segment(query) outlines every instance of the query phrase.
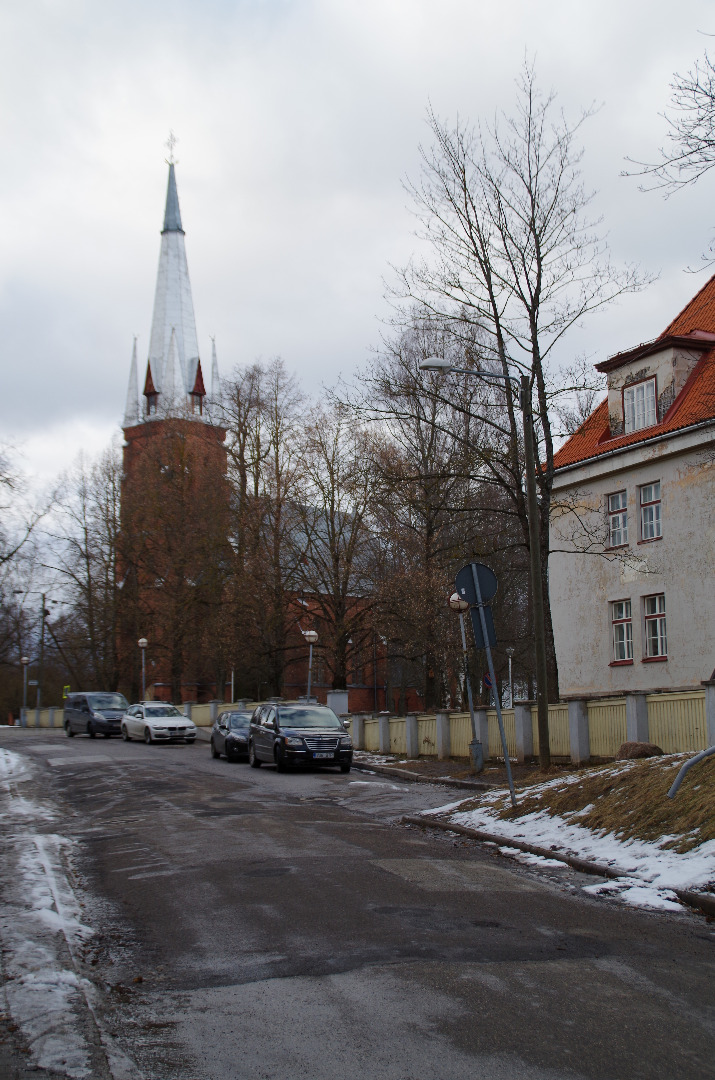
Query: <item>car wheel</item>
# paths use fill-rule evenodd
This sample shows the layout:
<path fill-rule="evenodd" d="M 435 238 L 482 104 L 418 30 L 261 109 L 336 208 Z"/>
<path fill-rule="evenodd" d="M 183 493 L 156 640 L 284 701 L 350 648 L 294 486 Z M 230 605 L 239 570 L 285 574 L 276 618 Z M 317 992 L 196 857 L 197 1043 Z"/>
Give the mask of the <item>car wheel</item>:
<path fill-rule="evenodd" d="M 75 734 L 71 727 L 70 723 L 71 722 L 67 721 L 64 726 L 65 726 L 65 730 L 67 737 L 72 738 Z"/>
<path fill-rule="evenodd" d="M 340 772 L 346 774 L 350 772 L 351 768 L 351 763 L 346 763 L 348 764 L 341 764 L 340 767 Z"/>
<path fill-rule="evenodd" d="M 212 758 L 216 759 L 221 757 L 220 753 L 216 749 L 213 738 L 210 743 L 211 753 Z"/>
<path fill-rule="evenodd" d="M 152 743 L 153 741 L 150 729 L 147 727 L 145 727 L 144 732 L 144 742 L 148 745 Z"/>
<path fill-rule="evenodd" d="M 96 732 L 93 725 L 91 721 L 87 725 L 87 733 L 90 738 L 94 739 L 96 736 Z"/>
<path fill-rule="evenodd" d="M 261 761 L 257 758 L 253 742 L 250 742 L 249 747 L 249 763 L 252 768 L 259 768 L 261 765 Z"/>
<path fill-rule="evenodd" d="M 280 772 L 284 772 L 287 770 L 287 766 L 280 749 L 277 745 L 274 749 L 274 759 L 277 771 Z"/>

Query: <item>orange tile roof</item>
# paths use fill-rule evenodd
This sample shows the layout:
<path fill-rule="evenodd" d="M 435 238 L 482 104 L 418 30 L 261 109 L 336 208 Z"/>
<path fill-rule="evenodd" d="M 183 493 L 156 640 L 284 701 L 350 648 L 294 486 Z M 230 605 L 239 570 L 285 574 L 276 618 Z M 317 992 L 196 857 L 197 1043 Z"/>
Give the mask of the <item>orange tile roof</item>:
<path fill-rule="evenodd" d="M 612 438 L 610 434 L 607 398 L 602 402 L 580 427 L 554 455 L 554 465 L 556 469 L 608 454 L 623 447 L 639 443 L 655 436 L 671 433 L 704 421 L 715 419 L 715 347 L 705 352 L 691 373 L 683 388 L 661 422 L 649 428 Z M 666 328 L 656 341 L 669 337 L 680 337 L 698 331 L 708 334 L 715 333 L 715 274 Z M 619 354 L 596 366 L 601 370 L 610 370 L 640 351 L 652 353 L 655 341 L 626 353 Z"/>
<path fill-rule="evenodd" d="M 715 332 L 715 274 L 688 303 L 663 332 L 660 336 L 664 337 L 668 335 L 682 335 L 695 330 Z"/>
<path fill-rule="evenodd" d="M 706 420 L 715 419 L 715 349 L 711 349 L 703 355 L 691 373 L 685 385 L 661 423 L 611 439 L 610 434 L 607 399 L 603 401 L 574 434 L 554 455 L 554 465 L 556 469 L 608 454 L 623 447 L 639 443 L 653 437 L 674 432 Z"/>

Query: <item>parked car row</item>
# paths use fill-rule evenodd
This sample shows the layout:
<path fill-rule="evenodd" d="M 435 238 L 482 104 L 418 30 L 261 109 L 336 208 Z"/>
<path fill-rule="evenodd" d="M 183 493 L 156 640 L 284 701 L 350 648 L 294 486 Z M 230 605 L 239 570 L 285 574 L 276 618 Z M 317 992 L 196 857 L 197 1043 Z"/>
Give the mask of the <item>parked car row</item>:
<path fill-rule="evenodd" d="M 253 768 L 259 768 L 263 764 L 274 764 L 280 772 L 291 766 L 338 766 L 343 774 L 351 770 L 353 750 L 351 737 L 333 711 L 326 706 L 293 702 L 277 703 L 269 702 L 258 706 L 253 712 L 230 710 L 219 715 L 212 729 L 210 744 L 212 756 L 216 758 L 224 754 L 228 760 L 247 759 Z"/>
<path fill-rule="evenodd" d="M 343 773 L 350 772 L 353 753 L 352 739 L 331 708 L 315 703 L 287 702 L 260 703 L 254 710 L 236 709 L 226 710 L 217 717 L 210 735 L 210 750 L 214 759 L 224 755 L 229 761 L 244 759 L 255 769 L 264 764 L 274 764 L 279 772 L 293 766 L 313 767 L 338 766 Z M 69 694 L 65 704 L 64 725 L 68 738 L 82 732 L 92 738 L 101 733 L 105 738 L 120 734 L 125 741 L 140 739 L 149 744 L 156 742 L 196 742 L 197 726 L 174 705 L 158 701 L 141 702 L 131 706 L 120 693 L 97 693 Z"/>
<path fill-rule="evenodd" d="M 73 737 L 77 734 L 87 734 L 91 739 L 101 733 L 105 738 L 121 734 L 125 742 L 137 737 L 147 743 L 165 741 L 181 741 L 193 744 L 197 735 L 196 725 L 173 705 L 161 702 L 144 702 L 130 706 L 123 694 L 94 692 L 70 694 L 65 701 L 64 716 L 64 728 L 68 737 Z"/>

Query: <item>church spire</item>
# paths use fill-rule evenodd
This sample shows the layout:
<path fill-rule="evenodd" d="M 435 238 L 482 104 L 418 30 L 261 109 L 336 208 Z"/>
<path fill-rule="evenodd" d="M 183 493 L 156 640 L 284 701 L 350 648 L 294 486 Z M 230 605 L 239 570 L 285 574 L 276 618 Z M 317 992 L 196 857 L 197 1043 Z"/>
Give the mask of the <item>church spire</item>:
<path fill-rule="evenodd" d="M 196 386 L 200 371 L 199 353 L 191 287 L 185 248 L 185 237 L 180 212 L 173 147 L 176 140 L 172 133 L 169 140 L 168 179 L 149 348 L 146 386 L 150 388 L 147 398 L 147 415 L 158 416 L 181 413 L 196 416 Z M 138 405 L 136 389 L 132 398 L 131 385 L 136 385 L 136 354 L 133 361 L 124 427 L 143 422 Z M 212 371 L 212 381 L 218 374 Z"/>
<path fill-rule="evenodd" d="M 138 392 L 137 353 L 137 337 L 134 336 L 131 364 L 124 419 L 123 426 L 127 427 L 140 422 Z"/>

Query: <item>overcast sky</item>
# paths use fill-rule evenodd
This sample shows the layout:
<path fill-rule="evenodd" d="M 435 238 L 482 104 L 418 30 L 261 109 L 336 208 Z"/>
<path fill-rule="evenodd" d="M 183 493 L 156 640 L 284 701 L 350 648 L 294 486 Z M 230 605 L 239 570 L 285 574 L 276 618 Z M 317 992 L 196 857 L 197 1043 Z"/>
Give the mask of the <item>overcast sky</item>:
<path fill-rule="evenodd" d="M 585 178 L 599 192 L 597 200 L 615 257 L 661 274 L 656 284 L 594 318 L 571 340 L 574 353 L 588 353 L 594 360 L 657 335 L 706 278 L 684 273 L 708 246 L 715 223 L 711 178 L 667 201 L 620 176 L 625 156 L 652 158 L 663 140 L 670 79 L 701 55 L 715 26 L 711 2 L 683 0 L 676 6 L 657 0 L 540 0 L 121 0 L 0 0 L 0 315 L 4 393 L 0 399 L 0 437 L 21 447 L 27 472 L 49 478 L 84 448 L 93 453 L 108 443 L 122 418 L 134 334 L 146 362 L 166 184 L 165 143 L 170 127 L 177 134 L 177 176 L 201 354 L 210 361 L 210 336 L 215 334 L 221 371 L 279 354 L 312 394 L 357 370 L 379 338 L 385 278 L 417 248 L 402 179 L 418 175 L 418 145 L 429 138 L 424 116 L 428 100 L 444 120 L 489 118 L 514 102 L 514 81 L 526 51 L 535 59 L 541 86 L 555 89 L 568 116 L 595 102 L 602 108 L 583 130 Z"/>

